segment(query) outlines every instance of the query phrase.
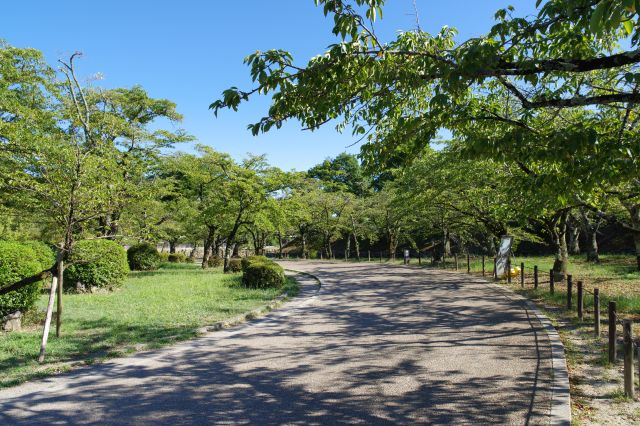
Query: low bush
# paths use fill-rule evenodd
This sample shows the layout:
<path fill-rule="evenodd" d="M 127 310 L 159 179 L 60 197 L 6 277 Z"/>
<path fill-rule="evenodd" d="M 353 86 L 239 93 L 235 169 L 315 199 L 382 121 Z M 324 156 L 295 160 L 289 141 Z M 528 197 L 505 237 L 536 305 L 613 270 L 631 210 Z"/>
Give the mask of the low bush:
<path fill-rule="evenodd" d="M 113 289 L 122 285 L 129 272 L 129 268 L 127 260 L 127 252 L 116 242 L 108 240 L 85 240 L 77 243 L 68 258 L 69 265 L 65 270 L 65 288 L 71 289 L 82 287 L 88 290 L 95 288 Z"/>
<path fill-rule="evenodd" d="M 0 241 L 0 286 L 6 286 L 38 273 L 43 270 L 42 264 L 38 254 L 28 245 L 16 242 L 4 241 Z M 17 311 L 25 312 L 33 307 L 39 295 L 41 286 L 41 282 L 37 282 L 0 296 L 0 318 Z"/>
<path fill-rule="evenodd" d="M 135 271 L 149 271 L 158 269 L 162 260 L 162 258 L 156 247 L 149 243 L 141 243 L 131 246 L 127 251 L 127 257 L 129 268 Z"/>
<path fill-rule="evenodd" d="M 207 261 L 207 266 L 211 268 L 221 267 L 223 264 L 223 260 L 221 257 L 217 256 L 210 256 Z"/>
<path fill-rule="evenodd" d="M 169 254 L 168 252 L 159 252 L 159 254 L 161 262 L 168 262 Z"/>
<path fill-rule="evenodd" d="M 244 286 L 251 288 L 281 288 L 284 284 L 286 280 L 283 268 L 279 265 L 271 261 L 256 262 L 250 262 L 245 269 L 242 280 Z"/>
<path fill-rule="evenodd" d="M 255 256 L 250 256 L 242 258 L 241 261 L 242 271 L 244 272 L 249 264 L 255 262 L 267 262 L 270 260 L 265 256 L 257 255 Z"/>
<path fill-rule="evenodd" d="M 235 272 L 233 273 L 242 272 L 242 266 L 241 259 L 237 258 L 230 258 L 229 261 L 228 267 L 230 272 Z"/>
<path fill-rule="evenodd" d="M 170 253 L 168 256 L 167 260 L 172 263 L 185 263 L 187 260 L 187 256 L 183 253 L 179 252 L 177 253 Z"/>

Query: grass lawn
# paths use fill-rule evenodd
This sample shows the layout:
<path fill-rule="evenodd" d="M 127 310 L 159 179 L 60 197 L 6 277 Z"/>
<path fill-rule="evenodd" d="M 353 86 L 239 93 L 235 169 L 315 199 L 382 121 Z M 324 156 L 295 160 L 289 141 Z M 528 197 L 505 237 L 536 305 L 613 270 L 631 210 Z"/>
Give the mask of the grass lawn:
<path fill-rule="evenodd" d="M 47 375 L 69 368 L 64 362 L 83 360 L 88 362 L 160 346 L 194 337 L 199 327 L 236 316 L 266 304 L 280 294 L 280 289 L 254 290 L 241 287 L 240 274 L 224 275 L 220 269 L 203 270 L 196 265 L 178 264 L 167 264 L 156 272 L 132 272 L 121 289 L 107 294 L 67 294 L 63 299 L 64 303 L 62 336 L 56 339 L 54 331 L 50 334 L 45 365 L 39 365 L 36 360 L 39 350 L 42 328 L 36 321 L 43 321 L 48 295 L 43 294 L 38 303 L 38 311 L 29 315 L 23 332 L 0 333 L 0 387 L 11 386 L 35 377 Z M 295 282 L 291 279 L 285 289 L 291 293 L 297 290 Z"/>

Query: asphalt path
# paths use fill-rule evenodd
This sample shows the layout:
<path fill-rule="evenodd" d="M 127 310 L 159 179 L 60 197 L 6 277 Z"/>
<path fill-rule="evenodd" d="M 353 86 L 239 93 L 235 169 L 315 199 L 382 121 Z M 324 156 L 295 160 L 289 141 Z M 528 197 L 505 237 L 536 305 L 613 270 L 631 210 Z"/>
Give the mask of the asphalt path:
<path fill-rule="evenodd" d="M 282 262 L 285 267 L 315 274 L 324 284 L 318 292 L 315 280 L 302 277 L 303 289 L 300 296 L 264 318 L 169 347 L 78 369 L 69 373 L 0 391 L 0 424 L 384 424 L 549 424 L 551 369 L 549 340 L 537 320 L 520 302 L 482 280 L 460 274 L 370 263 Z"/>

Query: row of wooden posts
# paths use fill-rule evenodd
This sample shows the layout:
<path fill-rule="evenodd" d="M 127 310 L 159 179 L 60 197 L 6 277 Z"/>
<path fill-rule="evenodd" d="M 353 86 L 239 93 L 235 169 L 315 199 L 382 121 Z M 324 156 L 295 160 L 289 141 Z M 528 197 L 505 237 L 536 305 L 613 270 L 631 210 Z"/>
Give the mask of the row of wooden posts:
<path fill-rule="evenodd" d="M 619 320 L 617 314 L 617 306 L 615 301 L 608 301 L 608 359 L 611 364 L 615 363 L 617 359 L 617 324 L 621 324 L 623 329 L 624 373 L 624 390 L 627 397 L 634 398 L 635 394 L 634 379 L 634 351 L 635 346 L 632 328 L 632 319 Z M 598 288 L 594 288 L 593 292 L 594 308 L 593 312 L 594 326 L 594 334 L 598 339 L 601 335 L 600 293 Z M 584 298 L 585 290 L 582 281 L 576 281 L 577 298 L 576 309 L 579 320 L 583 321 L 585 312 L 584 305 Z M 566 306 L 568 310 L 573 310 L 573 275 L 567 275 L 566 283 L 567 291 Z M 534 289 L 538 289 L 540 283 L 538 265 L 533 266 L 533 279 Z M 549 290 L 551 294 L 555 294 L 555 275 L 552 268 L 549 272 Z M 521 261 L 519 278 L 521 286 L 525 287 L 525 264 Z M 482 275 L 486 276 L 486 265 L 484 254 L 481 258 Z M 467 253 L 467 273 L 471 273 L 471 255 Z M 494 258 L 493 278 L 497 280 L 497 271 L 496 258 Z M 458 256 L 454 254 L 454 260 L 455 270 L 459 270 Z M 506 271 L 511 272 L 511 261 L 507 260 Z M 640 375 L 640 348 L 637 348 L 639 362 L 638 366 Z M 507 273 L 507 282 L 512 283 L 511 273 Z M 446 269 L 446 258 L 443 256 L 442 267 Z M 379 260 L 383 263 L 383 253 L 379 251 Z M 422 264 L 422 257 L 418 252 L 418 264 Z M 372 260 L 371 254 L 368 250 L 368 261 Z M 345 261 L 349 260 L 345 252 Z M 409 260 L 405 258 L 405 265 Z"/>
<path fill-rule="evenodd" d="M 624 373 L 624 388 L 625 396 L 629 398 L 635 398 L 634 373 L 634 353 L 638 353 L 638 370 L 640 375 L 640 348 L 635 345 L 632 326 L 634 322 L 630 319 L 618 320 L 617 305 L 615 301 L 609 301 L 608 306 L 608 361 L 613 364 L 617 361 L 617 324 L 622 325 L 623 333 Z M 594 288 L 592 295 L 594 300 L 593 313 L 594 334 L 599 339 L 601 335 L 601 324 L 600 293 L 598 288 Z M 576 284 L 576 309 L 579 320 L 584 322 L 584 299 L 585 291 L 583 282 L 579 280 Z M 573 275 L 567 275 L 566 284 L 566 306 L 567 310 L 573 310 Z M 553 268 L 549 272 L 549 290 L 551 294 L 555 294 L 555 278 Z M 533 271 L 534 288 L 538 289 L 540 283 L 539 278 L 539 268 L 535 264 Z M 525 264 L 521 261 L 519 278 L 521 287 L 525 287 Z M 497 274 L 496 259 L 494 258 L 493 278 L 497 280 Z M 470 260 L 470 255 L 467 255 L 467 272 L 471 273 Z M 482 255 L 482 275 L 485 276 L 485 257 Z M 506 266 L 506 271 L 511 272 L 511 263 L 508 259 Z M 507 282 L 512 283 L 511 274 L 507 272 Z M 456 270 L 459 268 L 456 260 Z"/>

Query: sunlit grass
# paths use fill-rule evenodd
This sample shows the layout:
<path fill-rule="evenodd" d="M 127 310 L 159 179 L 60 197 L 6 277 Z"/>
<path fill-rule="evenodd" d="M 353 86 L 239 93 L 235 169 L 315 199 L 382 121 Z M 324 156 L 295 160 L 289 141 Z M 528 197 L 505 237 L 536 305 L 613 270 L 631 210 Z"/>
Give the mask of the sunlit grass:
<path fill-rule="evenodd" d="M 42 367 L 36 362 L 42 330 L 39 324 L 27 324 L 24 331 L 0 334 L 0 387 L 9 386 L 34 377 L 49 374 L 62 367 L 62 362 L 90 358 L 116 356 L 138 350 L 156 347 L 195 336 L 199 327 L 236 316 L 266 304 L 282 292 L 274 289 L 249 289 L 242 287 L 239 274 L 226 275 L 220 270 L 203 270 L 195 265 L 173 265 L 155 272 L 132 272 L 121 290 L 105 294 L 69 294 L 64 297 L 62 337 L 56 339 L 54 331 L 50 335 L 47 350 L 47 361 Z M 48 296 L 43 295 L 38 302 L 38 313 L 29 315 L 28 319 L 43 319 Z M 296 284 L 289 283 L 288 290 Z"/>

